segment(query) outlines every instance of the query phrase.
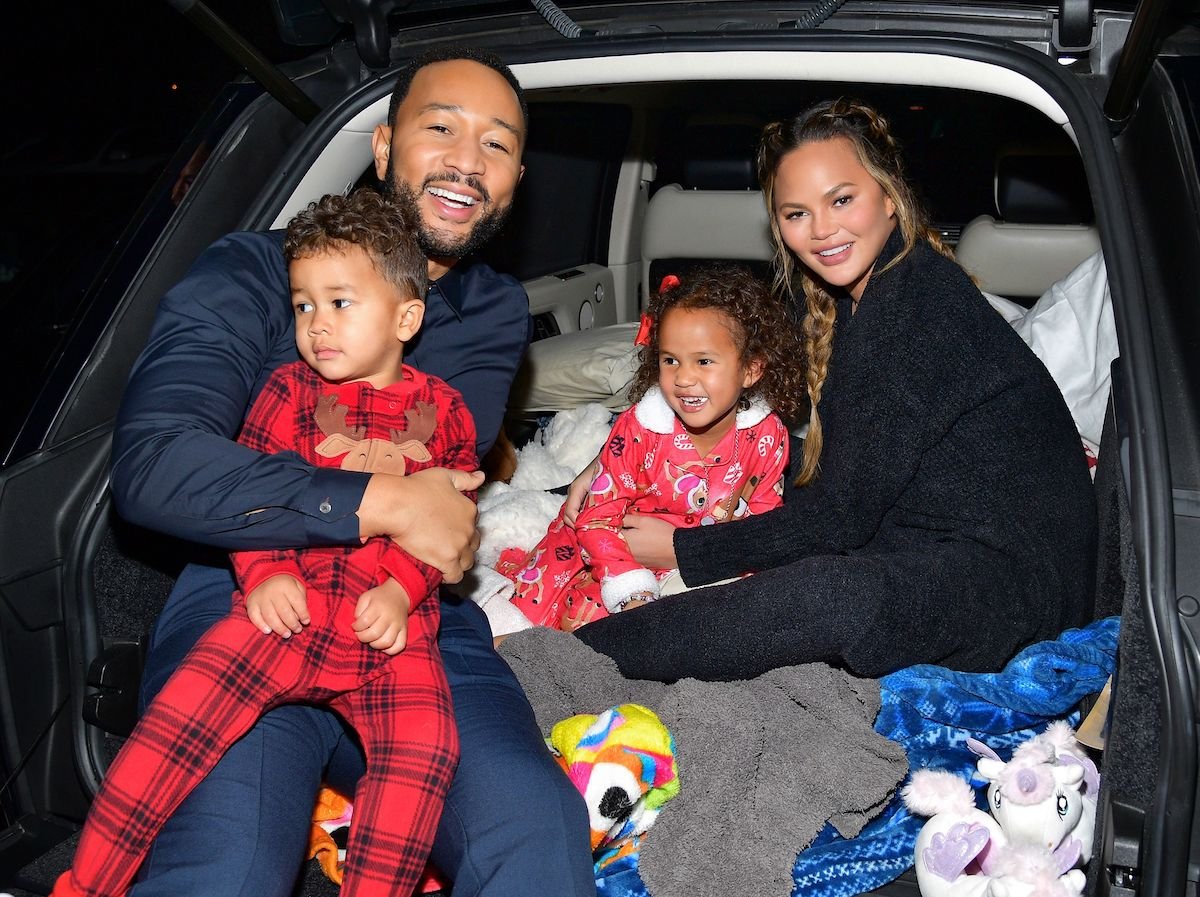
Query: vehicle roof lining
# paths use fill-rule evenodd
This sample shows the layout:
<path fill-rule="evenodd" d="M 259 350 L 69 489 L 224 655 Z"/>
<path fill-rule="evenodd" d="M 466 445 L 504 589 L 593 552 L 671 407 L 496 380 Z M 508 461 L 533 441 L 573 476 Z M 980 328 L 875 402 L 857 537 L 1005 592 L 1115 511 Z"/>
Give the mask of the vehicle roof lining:
<path fill-rule="evenodd" d="M 1065 112 L 1047 91 L 1025 75 L 997 64 L 936 53 L 821 51 L 724 51 L 716 52 L 669 52 L 622 56 L 616 65 L 612 56 L 515 64 L 511 67 L 525 89 L 535 97 L 538 90 L 677 81 L 763 81 L 843 82 L 962 89 L 1006 97 L 1033 107 L 1063 129 L 1072 141 L 1078 144 Z M 342 125 L 310 167 L 274 219 L 272 227 L 282 227 L 308 203 L 327 193 L 347 191 L 371 162 L 370 135 L 386 116 L 388 97 L 383 97 L 360 110 Z"/>

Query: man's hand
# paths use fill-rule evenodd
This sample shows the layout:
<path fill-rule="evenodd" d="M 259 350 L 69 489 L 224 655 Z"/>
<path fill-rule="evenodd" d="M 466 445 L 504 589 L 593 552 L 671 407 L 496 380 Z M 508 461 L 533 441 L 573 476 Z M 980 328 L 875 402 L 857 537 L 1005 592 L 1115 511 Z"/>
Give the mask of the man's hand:
<path fill-rule="evenodd" d="M 674 569 L 678 567 L 673 541 L 675 526 L 657 517 L 633 514 L 627 514 L 623 521 L 622 533 L 630 551 L 639 564 L 650 569 Z"/>
<path fill-rule="evenodd" d="M 588 494 L 589 487 L 599 471 L 599 458 L 592 461 L 571 483 L 563 507 L 563 520 L 569 526 L 574 527 L 579 513 Z"/>
<path fill-rule="evenodd" d="M 292 634 L 301 632 L 303 627 L 310 622 L 306 599 L 306 586 L 300 581 L 289 574 L 277 574 L 265 580 L 246 596 L 247 611 L 250 621 L 266 634 L 274 633 L 288 639 Z"/>
<path fill-rule="evenodd" d="M 388 536 L 415 558 L 441 571 L 446 582 L 457 583 L 473 564 L 479 537 L 475 527 L 477 512 L 475 503 L 461 493 L 479 488 L 484 478 L 481 471 L 469 472 L 444 468 L 431 468 L 406 476 L 379 474 L 372 475 L 359 508 L 360 534 L 364 539 L 376 536 Z"/>
<path fill-rule="evenodd" d="M 410 599 L 403 587 L 394 579 L 389 578 L 381 585 L 364 592 L 357 603 L 352 628 L 360 641 L 389 655 L 396 655 L 405 648 L 407 641 L 407 624 L 410 608 Z"/>

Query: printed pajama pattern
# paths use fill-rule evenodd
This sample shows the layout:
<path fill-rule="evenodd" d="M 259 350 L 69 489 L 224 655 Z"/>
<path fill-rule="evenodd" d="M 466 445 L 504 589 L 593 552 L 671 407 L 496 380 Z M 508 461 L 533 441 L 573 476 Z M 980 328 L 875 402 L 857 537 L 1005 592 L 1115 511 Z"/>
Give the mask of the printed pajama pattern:
<path fill-rule="evenodd" d="M 358 733 L 367 755 L 367 773 L 357 792 L 343 887 L 345 893 L 373 897 L 411 894 L 422 872 L 436 830 L 441 804 L 454 772 L 458 751 L 448 689 L 433 636 L 437 625 L 418 628 L 429 630 L 355 688 L 353 667 L 333 677 L 311 658 L 338 653 L 337 638 L 310 630 L 286 640 L 260 632 L 242 613 L 235 613 L 208 631 L 164 688 L 107 773 L 76 852 L 73 880 L 89 884 L 55 892 L 92 896 L 123 894 L 163 823 L 231 745 L 254 725 L 263 712 L 283 703 L 301 701 L 327 703 L 345 717 Z M 426 602 L 416 613 L 436 619 L 436 602 Z"/>

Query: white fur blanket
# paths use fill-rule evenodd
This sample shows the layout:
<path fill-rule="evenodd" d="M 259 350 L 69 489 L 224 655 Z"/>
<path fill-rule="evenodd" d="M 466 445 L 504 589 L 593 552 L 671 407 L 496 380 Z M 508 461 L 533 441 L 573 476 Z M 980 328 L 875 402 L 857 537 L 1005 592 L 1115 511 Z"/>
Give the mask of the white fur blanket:
<path fill-rule="evenodd" d="M 508 634 L 527 628 L 531 625 L 518 608 L 509 602 L 513 589 L 512 583 L 492 568 L 505 548 L 532 549 L 541 539 L 561 508 L 563 497 L 546 491 L 568 485 L 596 456 L 609 435 L 612 412 L 601 404 L 590 404 L 558 413 L 536 438 L 517 452 L 517 468 L 509 484 L 493 482 L 480 489 L 478 502 L 480 542 L 475 565 L 460 584 L 449 587 L 457 593 L 478 603 L 487 615 L 494 635 Z"/>

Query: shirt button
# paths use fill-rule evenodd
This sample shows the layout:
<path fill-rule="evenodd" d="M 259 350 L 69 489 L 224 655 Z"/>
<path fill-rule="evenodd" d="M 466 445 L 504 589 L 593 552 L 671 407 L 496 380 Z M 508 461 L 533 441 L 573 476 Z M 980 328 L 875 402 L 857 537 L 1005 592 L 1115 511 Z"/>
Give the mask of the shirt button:
<path fill-rule="evenodd" d="M 327 499 L 320 503 L 319 509 L 322 514 L 329 514 L 332 510 L 332 503 Z"/>

